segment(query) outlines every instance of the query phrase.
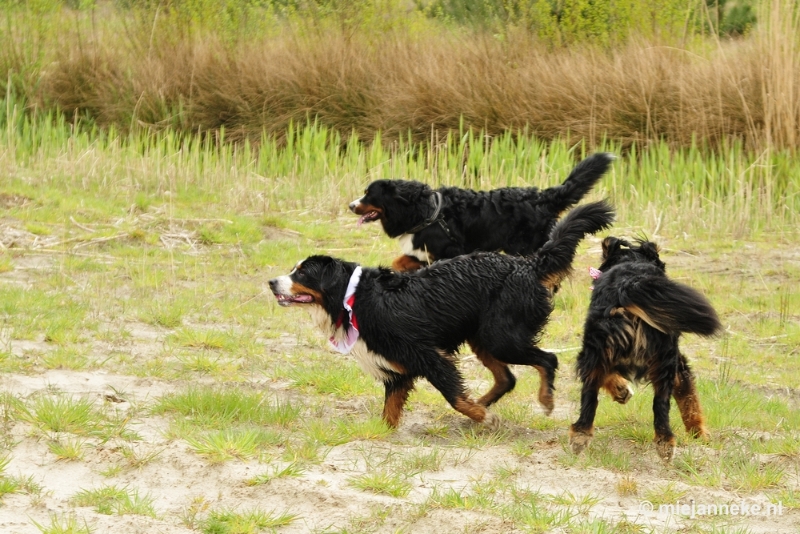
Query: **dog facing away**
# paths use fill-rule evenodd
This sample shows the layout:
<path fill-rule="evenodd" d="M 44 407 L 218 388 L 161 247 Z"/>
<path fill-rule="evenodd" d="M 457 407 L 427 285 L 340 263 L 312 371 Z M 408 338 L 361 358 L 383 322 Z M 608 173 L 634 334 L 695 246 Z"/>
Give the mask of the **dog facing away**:
<path fill-rule="evenodd" d="M 417 378 L 424 377 L 441 393 L 453 408 L 473 420 L 495 427 L 500 420 L 485 409 L 514 388 L 516 380 L 508 365 L 528 365 L 537 368 L 541 379 L 538 398 L 548 415 L 553 409 L 553 383 L 558 364 L 556 356 L 537 347 L 536 343 L 553 308 L 552 295 L 559 283 L 569 274 L 577 246 L 584 236 L 608 227 L 613 222 L 614 210 L 604 201 L 576 207 L 554 227 L 549 239 L 536 254 L 526 257 L 489 253 L 475 253 L 444 261 L 411 273 L 396 272 L 385 268 L 363 268 L 356 264 L 327 256 L 316 255 L 299 262 L 290 274 L 270 280 L 270 287 L 281 306 L 304 305 L 334 346 L 342 353 L 351 352 L 365 371 L 383 383 L 386 392 L 382 417 L 390 427 L 397 427 L 409 394 Z M 476 401 L 470 397 L 456 361 L 458 347 L 467 341 L 477 357 L 493 374 L 494 383 L 490 390 Z"/>
<path fill-rule="evenodd" d="M 451 258 L 476 251 L 501 251 L 514 255 L 528 255 L 537 250 L 544 244 L 556 221 L 564 211 L 578 203 L 592 188 L 607 170 L 614 158 L 611 154 L 597 153 L 580 162 L 561 185 L 545 189 L 511 187 L 485 191 L 475 191 L 453 187 L 444 187 L 434 190 L 421 182 L 400 180 L 376 180 L 368 186 L 363 197 L 352 202 L 348 208 L 360 217 L 359 224 L 379 220 L 386 234 L 393 238 L 399 238 L 403 254 L 392 262 L 392 268 L 397 271 L 411 271 L 437 260 Z"/>
<path fill-rule="evenodd" d="M 593 275 L 596 279 L 585 324 L 582 349 L 577 358 L 577 369 L 582 385 L 580 417 L 570 428 L 570 442 L 573 452 L 579 453 L 591 442 L 599 388 L 605 388 L 618 403 L 625 404 L 632 395 L 627 380 L 650 382 L 654 389 L 653 407 L 656 449 L 661 458 L 669 462 L 674 454 L 676 441 L 669 423 L 670 397 L 675 397 L 685 428 L 692 436 L 707 439 L 708 435 L 692 372 L 686 358 L 679 350 L 678 343 L 681 333 L 688 332 L 710 337 L 722 329 L 717 314 L 706 298 L 696 290 L 668 279 L 656 243 L 640 240 L 635 244 L 609 236 L 602 243 L 602 266 Z"/>

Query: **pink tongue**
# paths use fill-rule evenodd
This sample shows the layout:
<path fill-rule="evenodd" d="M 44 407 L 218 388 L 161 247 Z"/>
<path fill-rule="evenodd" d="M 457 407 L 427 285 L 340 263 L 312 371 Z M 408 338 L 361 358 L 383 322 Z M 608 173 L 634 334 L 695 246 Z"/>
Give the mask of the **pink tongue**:
<path fill-rule="evenodd" d="M 361 226 L 363 223 L 366 217 L 366 214 L 360 217 L 358 221 L 357 226 Z"/>

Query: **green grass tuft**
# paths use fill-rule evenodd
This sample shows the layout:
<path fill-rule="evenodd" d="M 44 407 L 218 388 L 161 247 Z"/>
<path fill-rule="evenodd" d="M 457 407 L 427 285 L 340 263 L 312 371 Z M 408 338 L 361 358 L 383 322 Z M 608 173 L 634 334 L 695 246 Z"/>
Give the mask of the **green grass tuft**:
<path fill-rule="evenodd" d="M 258 510 L 252 510 L 244 512 L 238 512 L 231 510 L 212 510 L 209 515 L 199 526 L 199 530 L 205 534 L 252 534 L 270 529 L 275 529 L 289 525 L 298 519 L 297 515 L 286 512 L 280 514 Z"/>

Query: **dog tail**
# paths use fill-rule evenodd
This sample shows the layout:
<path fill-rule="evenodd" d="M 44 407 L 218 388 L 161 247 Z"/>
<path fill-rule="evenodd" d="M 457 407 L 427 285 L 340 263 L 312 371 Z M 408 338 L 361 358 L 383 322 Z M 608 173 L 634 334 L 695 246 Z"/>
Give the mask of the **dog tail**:
<path fill-rule="evenodd" d="M 596 153 L 584 159 L 576 165 L 564 182 L 560 185 L 548 188 L 542 191 L 541 201 L 553 207 L 559 213 L 578 203 L 594 186 L 609 168 L 615 156 L 609 153 Z"/>
<path fill-rule="evenodd" d="M 572 210 L 555 225 L 548 240 L 533 257 L 537 265 L 539 280 L 547 287 L 554 291 L 572 270 L 571 266 L 578 244 L 586 234 L 593 234 L 608 227 L 613 223 L 615 213 L 613 207 L 605 201 L 600 201 L 580 206 Z"/>
<path fill-rule="evenodd" d="M 628 284 L 623 284 L 619 289 L 620 304 L 629 312 L 663 333 L 676 334 L 684 332 L 697 334 L 708 337 L 718 333 L 722 328 L 718 315 L 708 300 L 698 291 L 688 286 L 661 277 L 655 278 L 647 277 Z"/>

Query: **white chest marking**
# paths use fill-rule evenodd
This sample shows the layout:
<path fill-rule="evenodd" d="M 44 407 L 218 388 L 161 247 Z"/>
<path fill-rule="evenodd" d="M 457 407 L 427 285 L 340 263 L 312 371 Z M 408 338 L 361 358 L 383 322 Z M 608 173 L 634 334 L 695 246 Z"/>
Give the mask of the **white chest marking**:
<path fill-rule="evenodd" d="M 358 339 L 349 354 L 355 358 L 359 365 L 365 373 L 382 382 L 384 382 L 390 378 L 390 373 L 395 367 L 387 360 L 378 354 L 368 350 L 366 344 L 362 339 Z M 308 307 L 312 319 L 327 337 L 333 336 L 336 340 L 344 338 L 344 329 L 341 327 L 337 329 L 335 327 L 326 311 L 320 306 L 313 305 Z"/>
<path fill-rule="evenodd" d="M 427 251 L 413 248 L 413 240 L 414 234 L 403 234 L 399 239 L 399 241 L 403 254 L 415 257 L 421 262 L 430 263 L 430 260 Z"/>

